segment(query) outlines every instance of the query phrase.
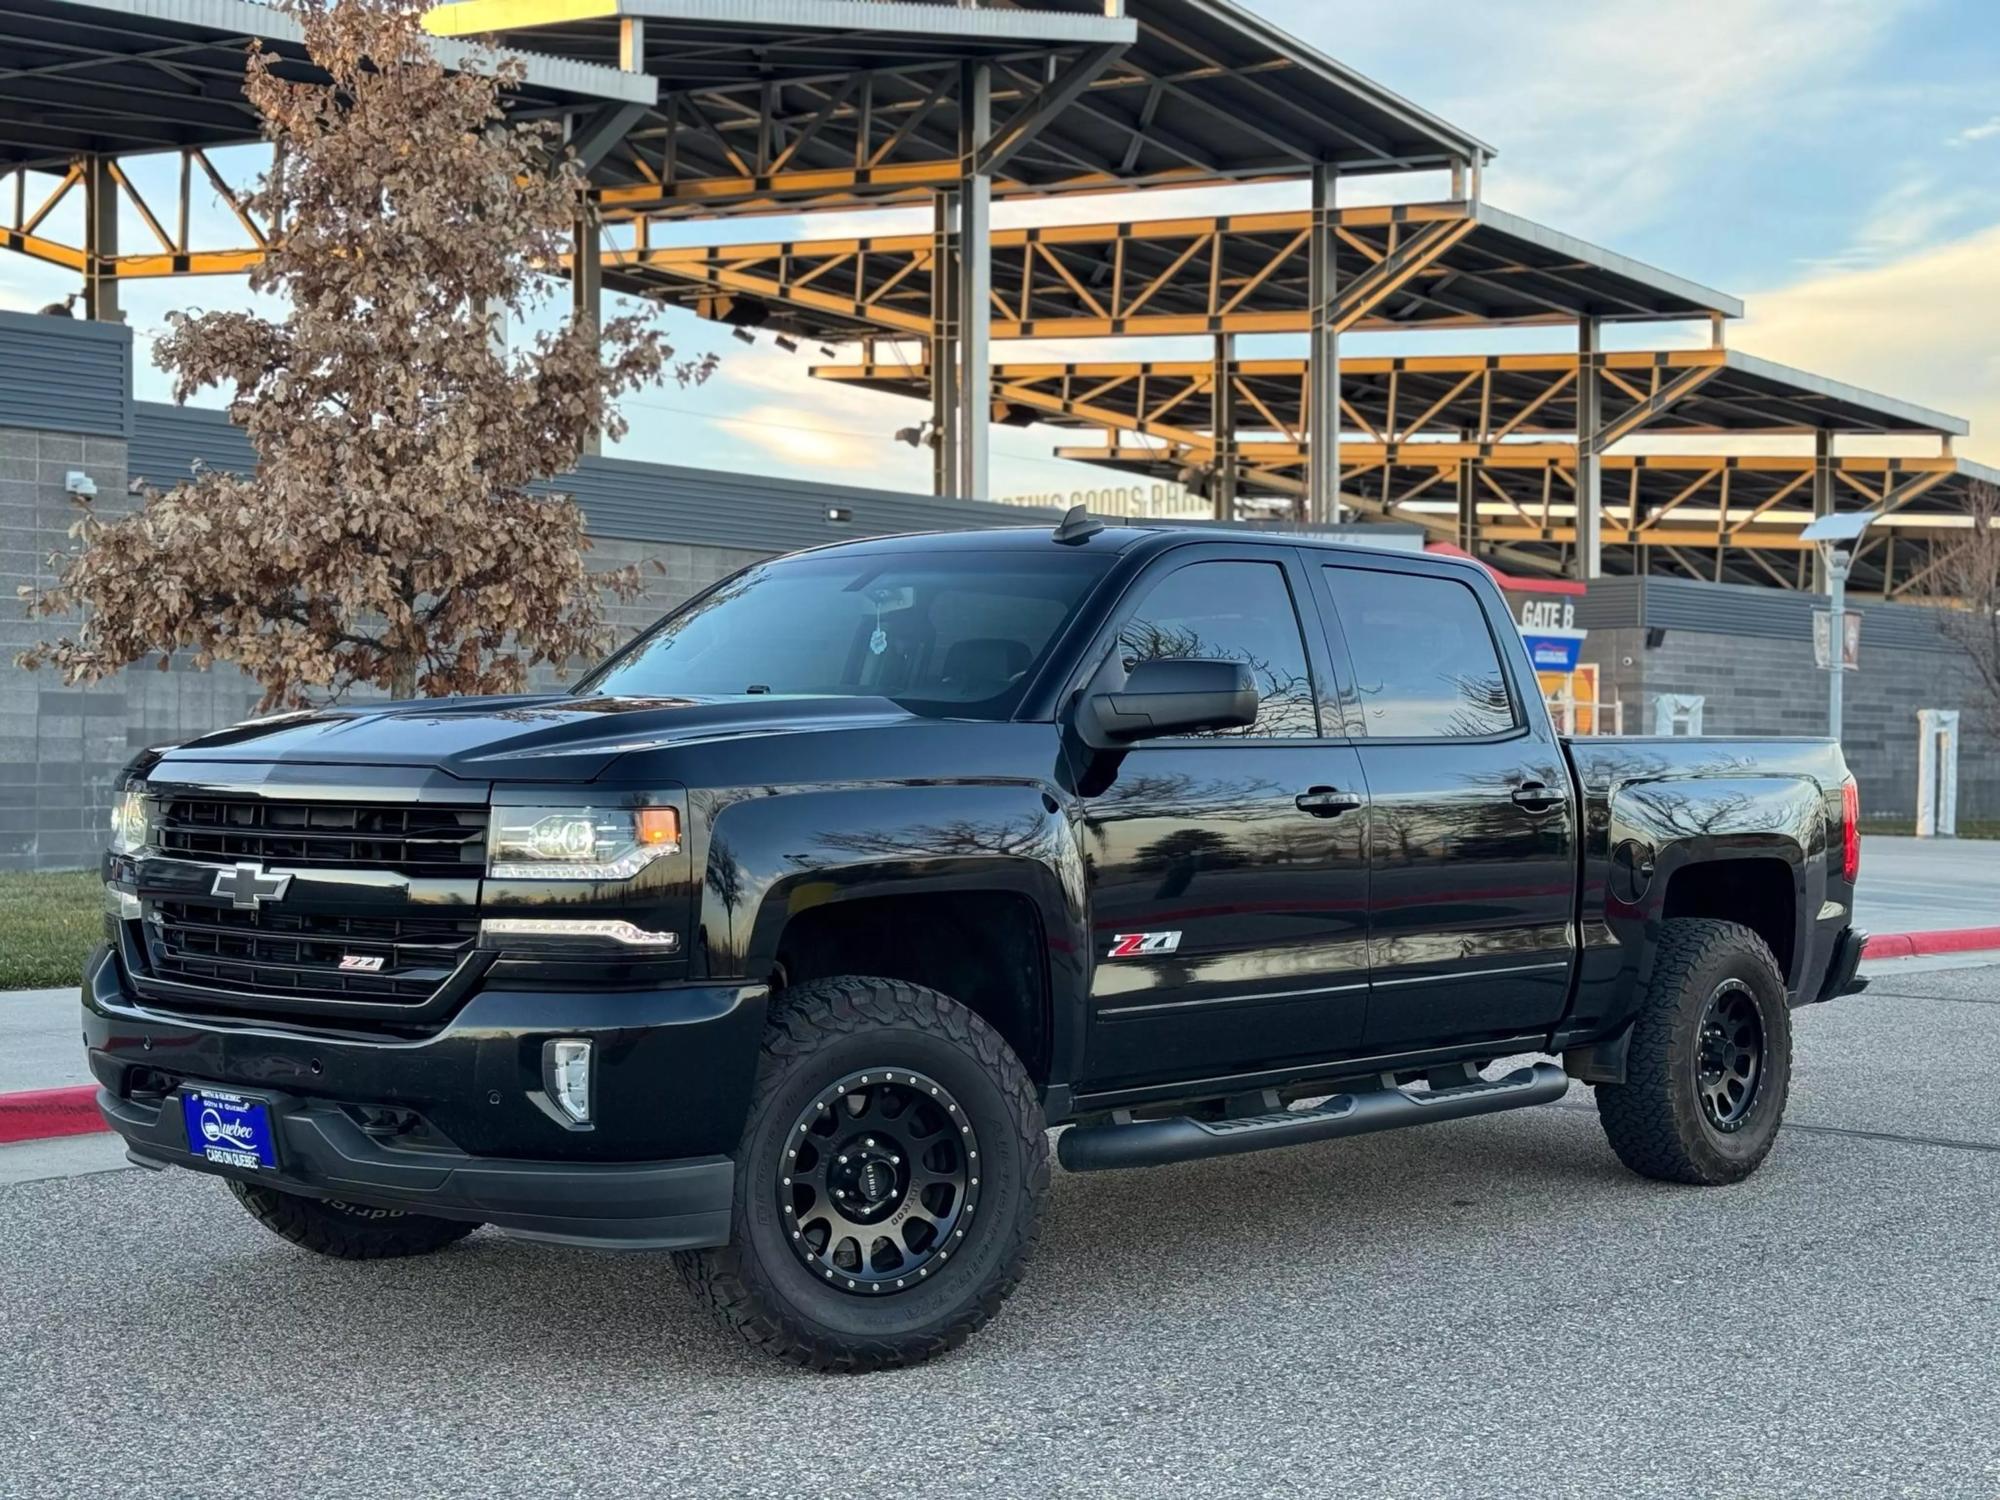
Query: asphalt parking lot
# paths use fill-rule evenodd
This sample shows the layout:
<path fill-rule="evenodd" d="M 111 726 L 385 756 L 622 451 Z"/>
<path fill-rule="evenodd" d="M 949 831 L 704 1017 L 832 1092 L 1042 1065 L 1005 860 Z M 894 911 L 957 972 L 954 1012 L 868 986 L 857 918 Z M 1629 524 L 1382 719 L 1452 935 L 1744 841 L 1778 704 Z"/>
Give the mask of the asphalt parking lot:
<path fill-rule="evenodd" d="M 924 1369 L 852 1380 L 798 1374 L 739 1349 L 691 1306 L 665 1262 L 552 1250 L 482 1234 L 432 1259 L 359 1268 L 309 1257 L 259 1230 L 211 1180 L 123 1171 L 0 1188 L 0 1495 L 271 1494 L 810 1496 L 899 1495 L 1991 1495 L 2000 1491 L 2000 1092 L 2000 970 L 1883 964 L 1868 995 L 1800 1013 L 1792 1123 L 1762 1174 L 1733 1190 L 1674 1189 L 1627 1176 L 1605 1146 L 1583 1088 L 1555 1107 L 1349 1142 L 1127 1175 L 1057 1176 L 1048 1230 L 1029 1281 L 998 1321 L 961 1353 Z"/>

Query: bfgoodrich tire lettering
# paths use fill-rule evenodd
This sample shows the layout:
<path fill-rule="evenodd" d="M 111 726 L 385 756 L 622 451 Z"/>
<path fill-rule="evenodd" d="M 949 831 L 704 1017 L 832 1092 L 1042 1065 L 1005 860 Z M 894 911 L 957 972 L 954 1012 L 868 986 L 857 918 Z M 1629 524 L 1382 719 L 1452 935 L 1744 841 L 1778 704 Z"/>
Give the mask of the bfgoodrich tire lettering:
<path fill-rule="evenodd" d="M 1660 1180 L 1705 1186 L 1741 1181 L 1759 1167 L 1774 1145 L 1788 1097 L 1791 1059 L 1790 1017 L 1783 980 L 1765 942 L 1748 928 L 1724 921 L 1683 919 L 1663 923 L 1652 974 L 1628 1050 L 1626 1084 L 1597 1086 L 1599 1118 L 1616 1155 L 1634 1172 Z"/>
<path fill-rule="evenodd" d="M 1038 1234 L 1050 1170 L 1045 1125 L 1032 1083 L 1012 1050 L 983 1020 L 941 993 L 898 981 L 854 976 L 802 984 L 782 996 L 767 1026 L 748 1126 L 738 1152 L 731 1242 L 726 1247 L 676 1256 L 689 1287 L 748 1343 L 793 1363 L 820 1370 L 863 1371 L 921 1362 L 960 1344 L 989 1319 L 1017 1284 Z M 794 1130 L 830 1095 L 886 1073 L 933 1082 L 958 1112 L 951 1127 L 978 1143 L 976 1214 L 953 1221 L 951 1254 L 924 1261 L 926 1274 L 870 1291 L 827 1276 L 825 1261 L 797 1249 L 782 1187 Z"/>
<path fill-rule="evenodd" d="M 334 1258 L 356 1260 L 409 1257 L 434 1252 L 469 1236 L 480 1225 L 334 1200 L 320 1200 L 230 1178 L 228 1187 L 250 1215 L 272 1232 L 302 1248 Z"/>

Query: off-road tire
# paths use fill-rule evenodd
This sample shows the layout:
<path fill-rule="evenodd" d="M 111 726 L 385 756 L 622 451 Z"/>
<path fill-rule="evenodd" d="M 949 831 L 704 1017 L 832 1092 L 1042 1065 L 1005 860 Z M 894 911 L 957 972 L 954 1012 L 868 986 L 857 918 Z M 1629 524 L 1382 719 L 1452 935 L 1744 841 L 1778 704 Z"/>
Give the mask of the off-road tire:
<path fill-rule="evenodd" d="M 388 1259 L 428 1254 L 447 1247 L 474 1232 L 478 1224 L 330 1200 L 320 1200 L 230 1178 L 229 1189 L 252 1217 L 279 1237 L 317 1254 L 344 1260 Z"/>
<path fill-rule="evenodd" d="M 1756 933 L 1739 924 L 1711 919 L 1677 919 L 1663 923 L 1653 968 L 1628 1049 L 1626 1083 L 1596 1087 L 1599 1119 L 1615 1153 L 1633 1172 L 1657 1180 L 1695 1185 L 1719 1185 L 1741 1181 L 1757 1170 L 1774 1145 L 1785 1109 L 1791 1074 L 1791 1026 L 1784 981 L 1768 947 Z M 1720 1131 L 1704 1113 L 1698 1081 L 1702 1018 L 1717 987 L 1733 980 L 1748 988 L 1762 1032 L 1762 1057 L 1757 1083 L 1740 1124 L 1731 1132 Z"/>
<path fill-rule="evenodd" d="M 757 1349 L 811 1370 L 855 1373 L 920 1363 L 959 1345 L 991 1318 L 1017 1285 L 1037 1239 L 1050 1175 L 1046 1126 L 1033 1083 L 1013 1050 L 985 1021 L 942 993 L 905 982 L 870 977 L 843 977 L 803 983 L 780 996 L 766 1025 L 748 1122 L 737 1153 L 731 1242 L 725 1247 L 676 1255 L 683 1280 L 732 1330 Z M 820 1092 L 871 1068 L 907 1069 L 935 1080 L 960 1103 L 981 1147 L 978 1211 L 962 1247 L 923 1284 L 877 1297 L 861 1297 L 819 1281 L 791 1245 L 779 1203 L 779 1168 L 793 1124 Z"/>

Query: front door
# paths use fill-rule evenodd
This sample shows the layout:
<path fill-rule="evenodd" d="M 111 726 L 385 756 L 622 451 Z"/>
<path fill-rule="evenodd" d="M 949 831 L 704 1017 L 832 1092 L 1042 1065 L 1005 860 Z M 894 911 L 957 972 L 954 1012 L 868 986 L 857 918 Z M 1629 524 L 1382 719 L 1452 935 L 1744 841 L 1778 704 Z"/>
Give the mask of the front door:
<path fill-rule="evenodd" d="M 1563 1014 L 1576 946 L 1574 915 L 1578 828 L 1566 762 L 1543 713 L 1530 713 L 1523 695 L 1534 684 L 1517 644 L 1509 654 L 1500 645 L 1512 622 L 1486 607 L 1469 583 L 1439 569 L 1388 560 L 1330 565 L 1320 570 L 1335 652 L 1351 659 L 1362 763 L 1370 795 L 1371 995 L 1366 1050 L 1379 1054 L 1542 1031 Z"/>
<path fill-rule="evenodd" d="M 1367 1004 L 1367 804 L 1357 751 L 1321 736 L 1314 679 L 1324 682 L 1328 657 L 1323 636 L 1302 630 L 1300 609 L 1313 610 L 1304 568 L 1293 549 L 1198 546 L 1171 551 L 1134 585 L 1092 687 L 1115 688 L 1136 661 L 1161 657 L 1234 660 L 1251 666 L 1263 699 L 1258 721 L 1248 728 L 1136 745 L 1110 765 L 1108 781 L 1085 800 L 1086 846 L 1095 938 L 1087 1088 L 1105 1090 L 1274 1069 L 1351 1050 L 1361 1039 Z"/>

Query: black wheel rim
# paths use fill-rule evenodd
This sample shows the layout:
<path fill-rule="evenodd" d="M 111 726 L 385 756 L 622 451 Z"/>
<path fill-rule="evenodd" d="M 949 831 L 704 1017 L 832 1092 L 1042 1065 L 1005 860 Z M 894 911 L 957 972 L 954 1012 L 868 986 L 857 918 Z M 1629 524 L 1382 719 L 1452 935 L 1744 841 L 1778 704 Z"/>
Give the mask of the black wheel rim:
<path fill-rule="evenodd" d="M 780 1153 L 777 1193 L 782 1228 L 797 1255 L 816 1278 L 837 1290 L 867 1296 L 894 1295 L 928 1283 L 963 1249 L 980 1194 L 979 1144 L 964 1110 L 949 1092 L 928 1076 L 900 1070 L 871 1069 L 852 1074 L 820 1093 L 800 1112 Z"/>
<path fill-rule="evenodd" d="M 1730 1134 L 1743 1126 L 1756 1100 L 1764 1075 L 1765 1043 L 1762 1019 L 1755 995 L 1743 981 L 1729 978 L 1717 986 L 1708 999 L 1701 1019 L 1697 1065 L 1697 1087 L 1703 1113 L 1711 1128 Z"/>

